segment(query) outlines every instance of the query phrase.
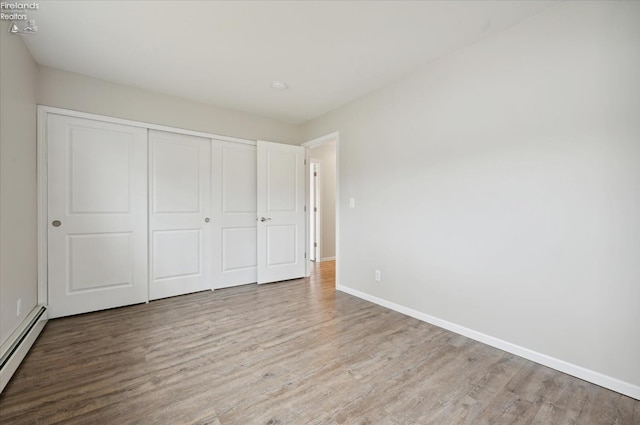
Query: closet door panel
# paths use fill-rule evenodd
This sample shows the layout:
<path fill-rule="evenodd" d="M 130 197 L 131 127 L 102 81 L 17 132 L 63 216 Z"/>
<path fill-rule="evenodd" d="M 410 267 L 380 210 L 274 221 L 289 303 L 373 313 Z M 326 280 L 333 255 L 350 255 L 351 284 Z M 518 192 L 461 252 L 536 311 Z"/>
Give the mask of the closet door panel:
<path fill-rule="evenodd" d="M 210 139 L 158 131 L 150 131 L 149 139 L 150 147 L 149 153 L 150 175 L 149 179 L 150 231 L 151 278 L 149 291 L 151 300 L 205 290 L 211 288 L 211 249 L 212 245 L 210 227 L 211 210 L 210 185 L 211 176 L 210 155 L 211 143 Z"/>
<path fill-rule="evenodd" d="M 54 318 L 143 302 L 147 300 L 147 129 L 49 113 L 47 117 L 48 175 L 48 226 L 47 231 L 48 269 L 48 301 L 50 317 Z"/>
<path fill-rule="evenodd" d="M 214 252 L 214 288 L 222 288 L 256 282 L 257 251 L 256 238 L 256 147 L 252 145 L 214 140 L 212 160 L 214 165 L 213 180 L 214 206 L 214 241 L 216 248 Z"/>

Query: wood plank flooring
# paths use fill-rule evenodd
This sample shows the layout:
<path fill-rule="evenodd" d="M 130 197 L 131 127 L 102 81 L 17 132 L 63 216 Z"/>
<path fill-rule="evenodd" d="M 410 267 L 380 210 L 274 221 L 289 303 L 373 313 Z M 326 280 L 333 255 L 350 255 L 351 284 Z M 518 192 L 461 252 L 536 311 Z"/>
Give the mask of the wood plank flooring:
<path fill-rule="evenodd" d="M 260 286 L 251 285 L 210 292 L 203 292 L 144 304 L 50 321 L 0 398 L 0 424 L 13 424 L 328 424 L 581 424 L 640 425 L 640 402 L 335 290 L 333 261 L 316 265 L 313 278 Z"/>

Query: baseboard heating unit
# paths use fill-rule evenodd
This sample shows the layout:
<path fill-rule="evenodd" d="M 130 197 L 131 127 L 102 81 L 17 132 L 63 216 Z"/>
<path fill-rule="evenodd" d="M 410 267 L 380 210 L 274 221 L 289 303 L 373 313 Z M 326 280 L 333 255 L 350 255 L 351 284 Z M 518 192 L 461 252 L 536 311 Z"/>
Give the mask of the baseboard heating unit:
<path fill-rule="evenodd" d="M 0 393 L 3 390 L 13 375 L 46 324 L 48 317 L 45 306 L 37 305 L 30 313 L 18 328 L 7 340 L 0 348 Z"/>

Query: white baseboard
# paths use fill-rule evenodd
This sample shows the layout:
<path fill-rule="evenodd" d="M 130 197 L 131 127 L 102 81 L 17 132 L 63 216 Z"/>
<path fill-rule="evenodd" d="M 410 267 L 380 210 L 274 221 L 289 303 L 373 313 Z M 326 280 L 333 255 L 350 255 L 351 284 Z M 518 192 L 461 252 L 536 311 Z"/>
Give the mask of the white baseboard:
<path fill-rule="evenodd" d="M 325 257 L 320 259 L 320 262 L 332 261 L 336 259 L 335 255 L 334 257 Z"/>
<path fill-rule="evenodd" d="M 640 401 L 640 386 L 629 383 L 603 374 L 514 344 L 453 323 L 365 293 L 342 285 L 336 285 L 336 290 L 349 294 L 431 324 L 516 355 L 592 383 L 628 396 Z"/>
<path fill-rule="evenodd" d="M 2 353 L 13 347 L 13 351 L 8 358 L 0 370 L 0 393 L 1 393 L 25 357 L 44 327 L 48 319 L 48 314 L 46 310 L 42 313 L 33 326 L 24 335 L 23 333 L 40 313 L 42 306 L 38 305 L 33 309 L 19 327 L 8 339 L 2 346 Z M 21 340 L 17 346 L 14 345 L 20 338 Z"/>

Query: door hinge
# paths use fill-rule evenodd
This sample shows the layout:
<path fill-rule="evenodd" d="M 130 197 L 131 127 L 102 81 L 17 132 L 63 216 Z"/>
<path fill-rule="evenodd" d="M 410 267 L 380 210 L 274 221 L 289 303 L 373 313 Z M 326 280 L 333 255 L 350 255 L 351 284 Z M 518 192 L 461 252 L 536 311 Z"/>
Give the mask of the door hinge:
<path fill-rule="evenodd" d="M 314 172 L 314 177 L 317 177 L 318 173 L 317 175 L 317 172 Z"/>
<path fill-rule="evenodd" d="M 306 204 L 304 207 L 304 212 L 308 211 L 307 210 Z"/>
<path fill-rule="evenodd" d="M 305 260 L 307 258 L 307 254 L 305 251 L 304 256 Z"/>
<path fill-rule="evenodd" d="M 314 242 L 314 248 L 317 248 L 317 242 Z"/>
<path fill-rule="evenodd" d="M 317 207 L 314 207 L 314 212 L 317 212 L 318 211 Z"/>
<path fill-rule="evenodd" d="M 305 166 L 307 164 L 307 160 L 305 158 L 304 163 Z"/>

